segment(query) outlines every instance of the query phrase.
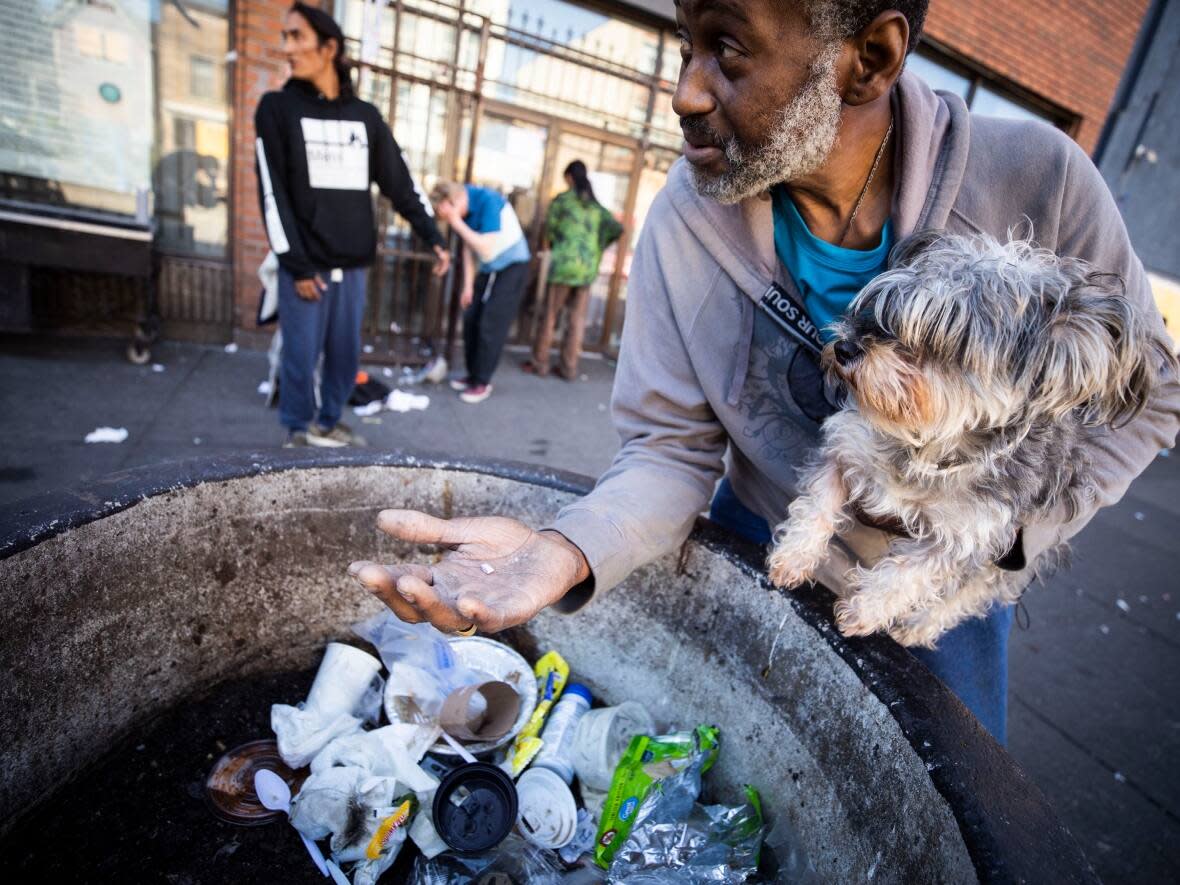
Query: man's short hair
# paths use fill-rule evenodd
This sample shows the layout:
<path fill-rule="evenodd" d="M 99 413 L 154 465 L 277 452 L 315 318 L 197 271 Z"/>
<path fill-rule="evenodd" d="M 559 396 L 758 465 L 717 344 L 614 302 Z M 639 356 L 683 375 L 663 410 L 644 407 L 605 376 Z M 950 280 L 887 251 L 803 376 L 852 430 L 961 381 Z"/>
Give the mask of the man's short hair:
<path fill-rule="evenodd" d="M 883 11 L 896 10 L 902 13 L 908 22 L 910 31 L 907 52 L 912 52 L 918 42 L 927 12 L 929 0 L 803 0 L 805 9 L 818 36 L 825 41 L 846 39 L 858 33 Z"/>
<path fill-rule="evenodd" d="M 454 200 L 459 194 L 464 192 L 465 188 L 463 184 L 447 180 L 443 180 L 436 183 L 432 189 L 429 198 L 432 204 L 436 205 L 441 202 Z"/>

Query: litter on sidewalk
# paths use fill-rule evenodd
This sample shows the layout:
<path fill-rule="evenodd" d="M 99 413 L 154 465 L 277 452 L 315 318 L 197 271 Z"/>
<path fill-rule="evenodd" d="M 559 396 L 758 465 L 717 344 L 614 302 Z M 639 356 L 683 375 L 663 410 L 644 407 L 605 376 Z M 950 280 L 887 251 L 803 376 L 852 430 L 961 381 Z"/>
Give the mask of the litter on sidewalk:
<path fill-rule="evenodd" d="M 546 652 L 532 666 L 512 647 L 489 638 L 446 636 L 428 624 L 408 624 L 385 612 L 352 627 L 377 652 L 376 656 L 346 643 L 329 643 L 305 701 L 297 705 L 274 704 L 270 715 L 277 742 L 262 742 L 237 766 L 220 759 L 208 781 L 226 795 L 213 807 L 223 819 L 248 825 L 288 814 L 317 866 L 339 880 L 347 874 L 354 885 L 371 885 L 395 864 L 408 842 L 412 851 L 397 866 L 413 885 L 449 885 L 473 881 L 503 883 L 700 883 L 788 882 L 796 879 L 762 877 L 757 868 L 766 827 L 760 797 L 752 786 L 732 805 L 699 804 L 703 777 L 721 753 L 721 733 L 714 725 L 663 734 L 647 710 L 633 701 L 598 707 L 591 687 L 571 680 L 571 667 L 557 651 Z M 251 776 L 262 784 L 251 795 Z"/>
<path fill-rule="evenodd" d="M 128 437 L 128 432 L 126 428 L 117 428 L 106 426 L 101 426 L 86 434 L 83 442 L 88 443 L 123 443 Z"/>
<path fill-rule="evenodd" d="M 430 401 L 429 395 L 414 395 L 398 389 L 391 392 L 383 399 L 376 399 L 353 408 L 353 413 L 360 417 L 367 417 L 375 415 L 385 410 L 403 413 L 416 410 L 424 410 L 429 407 Z"/>

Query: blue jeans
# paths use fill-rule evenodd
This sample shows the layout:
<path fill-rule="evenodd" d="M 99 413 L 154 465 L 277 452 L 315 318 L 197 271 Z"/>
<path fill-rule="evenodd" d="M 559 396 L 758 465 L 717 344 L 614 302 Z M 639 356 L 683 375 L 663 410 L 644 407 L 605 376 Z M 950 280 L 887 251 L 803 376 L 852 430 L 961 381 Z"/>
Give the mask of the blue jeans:
<path fill-rule="evenodd" d="M 318 301 L 303 300 L 296 292 L 292 275 L 280 268 L 278 276 L 279 292 L 279 314 L 283 341 L 279 376 L 280 422 L 290 431 L 306 431 L 314 418 L 320 426 L 331 429 L 339 421 L 344 407 L 355 386 L 361 346 L 360 338 L 364 307 L 367 268 L 344 269 L 342 281 L 332 282 L 327 271 L 320 272 L 320 278 L 328 285 Z M 315 371 L 321 352 L 324 360 L 320 389 L 321 402 L 318 417 L 315 408 Z"/>
<path fill-rule="evenodd" d="M 1008 641 L 1016 606 L 1010 605 L 992 610 L 987 616 L 966 621 L 943 635 L 936 650 L 908 649 L 956 694 L 1001 745 L 1006 745 Z M 767 545 L 772 540 L 768 522 L 741 504 L 727 478 L 722 480 L 712 501 L 710 519 L 741 537 L 758 544 Z"/>

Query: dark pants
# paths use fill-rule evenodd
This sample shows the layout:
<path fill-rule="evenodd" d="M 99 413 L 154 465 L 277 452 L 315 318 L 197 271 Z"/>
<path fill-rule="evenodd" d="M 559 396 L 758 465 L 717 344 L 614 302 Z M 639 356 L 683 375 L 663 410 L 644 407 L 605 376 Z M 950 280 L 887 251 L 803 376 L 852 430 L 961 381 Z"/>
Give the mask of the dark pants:
<path fill-rule="evenodd" d="M 330 282 L 330 272 L 319 273 L 328 286 L 318 301 L 303 300 L 296 293 L 292 276 L 284 270 L 279 270 L 279 314 L 283 340 L 280 367 L 280 421 L 290 431 L 306 431 L 313 419 L 326 429 L 335 426 L 354 387 L 359 362 L 361 326 L 365 304 L 366 268 L 344 270 L 341 282 Z M 318 417 L 315 408 L 315 371 L 321 352 L 324 360 L 320 389 L 321 403 Z"/>
<path fill-rule="evenodd" d="M 992 609 L 987 615 L 963 622 L 940 637 L 937 650 L 908 649 L 963 702 L 1001 745 L 1006 744 L 1008 661 L 1008 640 L 1013 620 L 1015 605 L 1009 605 Z M 771 532 L 766 520 L 749 510 L 737 497 L 727 479 L 722 479 L 712 502 L 709 516 L 712 521 L 757 544 L 770 544 Z"/>
<path fill-rule="evenodd" d="M 589 286 L 574 286 L 549 284 L 533 347 L 533 364 L 538 375 L 548 374 L 550 365 L 550 349 L 557 320 L 563 308 L 568 308 L 566 329 L 560 354 L 560 374 L 571 381 L 576 374 L 583 341 L 590 291 Z"/>
<path fill-rule="evenodd" d="M 499 361 L 503 347 L 512 324 L 517 315 L 523 297 L 529 263 L 523 260 L 492 273 L 481 273 L 475 278 L 473 303 L 463 313 L 463 330 L 467 376 L 469 383 L 475 386 L 485 385 L 489 383 Z"/>

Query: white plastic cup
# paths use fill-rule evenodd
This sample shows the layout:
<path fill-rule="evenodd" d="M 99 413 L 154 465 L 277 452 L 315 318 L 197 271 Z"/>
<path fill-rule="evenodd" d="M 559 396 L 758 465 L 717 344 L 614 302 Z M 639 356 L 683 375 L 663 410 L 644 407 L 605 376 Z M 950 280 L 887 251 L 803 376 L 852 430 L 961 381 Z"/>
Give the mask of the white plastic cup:
<path fill-rule="evenodd" d="M 366 652 L 342 643 L 332 642 L 327 645 L 325 653 L 305 703 L 305 709 L 317 710 L 327 720 L 343 714 L 353 715 L 382 667 L 381 661 Z"/>
<path fill-rule="evenodd" d="M 544 848 L 555 849 L 563 847 L 573 840 L 577 829 L 577 807 L 572 792 L 560 775 L 546 768 L 530 768 L 521 775 L 516 784 L 518 799 L 518 829 L 526 839 Z"/>
<path fill-rule="evenodd" d="M 597 791 L 606 791 L 610 788 L 615 769 L 633 737 L 642 734 L 653 734 L 655 726 L 653 719 L 643 706 L 632 700 L 616 706 L 591 710 L 582 717 L 577 727 L 570 753 L 574 768 L 581 784 Z"/>

